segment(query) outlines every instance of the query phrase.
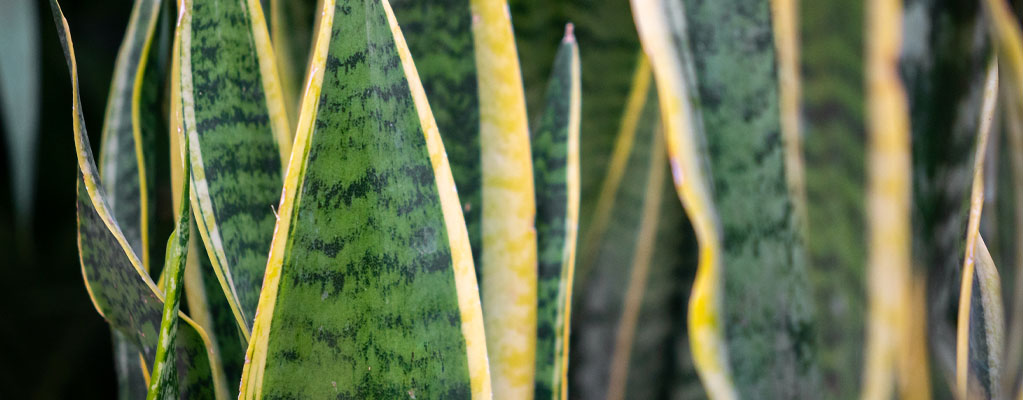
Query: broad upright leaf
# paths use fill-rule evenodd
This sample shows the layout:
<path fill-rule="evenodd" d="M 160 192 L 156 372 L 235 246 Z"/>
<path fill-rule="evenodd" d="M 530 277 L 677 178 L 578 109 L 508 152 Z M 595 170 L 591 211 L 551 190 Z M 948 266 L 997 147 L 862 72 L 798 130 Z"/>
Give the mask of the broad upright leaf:
<path fill-rule="evenodd" d="M 671 0 L 631 0 L 632 7 L 641 42 L 655 76 L 665 140 L 676 191 L 684 207 L 697 239 L 699 247 L 698 267 L 690 296 L 687 317 L 693 360 L 709 396 L 715 399 L 734 399 L 738 397 L 733 381 L 728 354 L 722 332 L 722 278 L 723 274 L 721 237 L 722 232 L 710 191 L 710 181 L 703 169 L 705 165 L 703 123 L 699 108 L 693 61 L 689 47 L 686 14 L 680 2 Z"/>
<path fill-rule="evenodd" d="M 998 76 L 997 61 L 992 61 L 988 70 L 978 128 L 974 160 L 974 169 L 971 189 L 969 213 L 965 240 L 966 244 L 962 271 L 957 330 L 957 358 L 956 362 L 957 382 L 957 392 L 965 399 L 968 392 L 984 393 L 984 398 L 1001 398 L 1000 393 L 1001 386 L 1000 377 L 1001 349 L 989 348 L 990 342 L 979 341 L 980 346 L 974 346 L 971 337 L 980 335 L 972 335 L 971 330 L 974 320 L 987 321 L 986 315 L 974 314 L 972 309 L 979 308 L 981 313 L 985 312 L 986 301 L 980 304 L 973 303 L 975 282 L 981 289 L 989 289 L 982 281 L 975 281 L 975 275 L 984 276 L 984 271 L 975 270 L 975 261 L 983 257 L 978 253 L 983 246 L 985 254 L 989 260 L 991 255 L 986 253 L 986 246 L 980 245 L 980 222 L 984 201 L 984 173 L 985 157 L 988 147 L 989 133 L 997 99 Z M 969 388 L 968 379 L 973 374 L 983 385 L 979 388 Z M 982 290 L 975 294 L 985 300 L 991 295 L 990 290 Z M 988 355 L 997 360 L 998 365 L 991 366 L 986 359 Z M 973 360 L 977 360 L 977 355 L 981 356 L 975 370 Z M 1001 308 L 1000 289 L 998 294 L 999 312 Z M 1001 334 L 1001 326 L 997 330 Z"/>
<path fill-rule="evenodd" d="M 33 212 L 33 200 L 36 164 L 36 147 L 38 139 L 40 80 L 39 33 L 35 1 L 17 0 L 2 0 L 0 5 L 0 54 L 4 55 L 0 60 L 0 113 L 4 121 L 4 134 L 9 160 L 15 216 L 20 228 L 27 228 Z"/>
<path fill-rule="evenodd" d="M 154 361 L 163 305 L 163 296 L 141 265 L 141 261 L 129 245 L 108 207 L 105 192 L 100 182 L 84 123 L 78 91 L 77 66 L 68 26 L 57 3 L 53 0 L 51 6 L 59 37 L 64 50 L 71 77 L 73 93 L 73 130 L 78 163 L 78 242 L 83 276 L 88 291 L 96 309 L 113 327 L 139 347 L 147 365 Z M 219 366 L 209 351 L 205 334 L 193 322 L 182 315 L 186 322 L 180 331 L 175 346 L 180 395 L 187 398 L 225 398 L 226 391 L 220 378 Z"/>
<path fill-rule="evenodd" d="M 529 137 L 521 74 L 506 0 L 471 0 L 474 44 L 478 75 L 480 114 L 480 146 L 482 162 L 482 246 L 478 271 L 484 310 L 489 363 L 493 375 L 494 391 L 498 399 L 530 399 L 533 395 L 535 364 L 537 285 L 537 250 L 535 226 L 535 203 Z"/>
<path fill-rule="evenodd" d="M 413 57 L 447 152 L 468 231 L 478 278 L 481 265 L 481 251 L 482 181 L 480 143 L 480 107 L 472 34 L 472 21 L 469 0 L 396 0 L 391 3 L 399 23 L 408 41 L 409 49 Z"/>
<path fill-rule="evenodd" d="M 576 239 L 578 235 L 579 201 L 579 129 L 581 102 L 578 46 L 569 23 L 556 58 L 547 93 L 547 106 L 531 136 L 531 140 L 537 200 L 538 283 L 537 342 L 535 399 L 567 399 L 567 381 L 570 322 L 570 310 L 576 254 Z"/>
<path fill-rule="evenodd" d="M 259 295 L 275 220 L 272 207 L 277 204 L 280 195 L 282 162 L 290 152 L 289 129 L 269 38 L 259 4 L 256 0 L 182 0 L 172 60 L 172 111 L 172 126 L 183 131 L 190 142 L 192 206 L 204 245 L 244 335 L 248 339 Z"/>
<path fill-rule="evenodd" d="M 304 98 L 293 154 L 290 161 L 265 280 L 242 379 L 240 398 L 491 398 L 483 322 L 468 240 L 447 158 L 418 76 L 387 1 L 325 0 L 312 56 L 310 84 Z"/>

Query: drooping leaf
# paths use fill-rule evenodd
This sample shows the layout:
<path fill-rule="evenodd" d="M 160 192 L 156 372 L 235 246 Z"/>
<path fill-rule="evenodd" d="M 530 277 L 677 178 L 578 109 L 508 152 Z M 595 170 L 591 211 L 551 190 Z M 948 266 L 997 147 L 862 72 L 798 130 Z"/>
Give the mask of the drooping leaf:
<path fill-rule="evenodd" d="M 138 346 L 146 363 L 150 364 L 154 361 L 163 305 L 163 296 L 142 266 L 139 258 L 129 245 L 108 207 L 105 191 L 101 185 L 86 130 L 78 92 L 77 66 L 68 26 L 57 3 L 53 0 L 51 6 L 59 37 L 65 52 L 73 88 L 73 130 L 78 163 L 78 241 L 83 277 L 91 299 L 98 312 L 119 332 Z M 224 385 L 220 378 L 219 367 L 209 353 L 205 335 L 193 322 L 182 315 L 186 323 L 182 325 L 175 346 L 180 395 L 189 398 L 226 398 Z"/>
<path fill-rule="evenodd" d="M 387 1 L 324 1 L 313 51 L 309 89 L 305 94 L 267 270 L 242 379 L 240 398 L 491 398 L 483 322 L 469 244 L 452 177 L 427 100 L 406 45 Z"/>
<path fill-rule="evenodd" d="M 257 304 L 275 219 L 272 207 L 279 202 L 282 162 L 290 153 L 290 134 L 282 95 L 268 35 L 258 2 L 254 0 L 183 0 L 181 6 L 172 59 L 171 86 L 172 132 L 182 130 L 190 142 L 192 206 L 203 242 L 244 337 L 248 339 Z"/>
<path fill-rule="evenodd" d="M 36 2 L 21 0 L 2 0 L 0 5 L 0 54 L 4 55 L 0 60 L 0 113 L 3 117 L 5 142 L 7 148 L 11 178 L 15 217 L 21 229 L 27 228 L 33 212 L 33 202 L 36 165 L 36 147 L 39 135 L 38 128 L 40 84 L 39 30 L 37 24 Z"/>
<path fill-rule="evenodd" d="M 988 335 L 971 334 L 975 319 L 983 322 L 979 324 L 982 328 L 987 321 L 985 307 L 988 303 L 974 304 L 974 296 L 987 300 L 991 292 L 978 291 L 975 296 L 973 290 L 975 285 L 988 290 L 984 283 L 975 279 L 975 275 L 985 276 L 982 271 L 975 271 L 975 262 L 984 256 L 977 254 L 983 246 L 985 255 L 990 259 L 985 246 L 979 244 L 980 221 L 984 202 L 984 173 L 985 157 L 988 147 L 989 134 L 997 97 L 998 77 L 997 61 L 992 61 L 988 70 L 978 127 L 968 219 L 965 241 L 966 245 L 962 271 L 957 332 L 957 358 L 956 362 L 957 382 L 957 392 L 964 398 L 967 393 L 983 393 L 984 398 L 1001 398 L 1000 394 L 1001 384 L 999 375 L 1001 359 L 1001 349 L 989 348 L 990 341 L 978 341 L 978 346 L 973 345 L 973 337 L 984 337 Z M 981 382 L 981 387 L 971 388 L 968 382 L 969 375 L 974 375 Z M 989 355 L 999 363 L 993 367 L 988 362 Z M 999 312 L 1001 307 L 1000 288 L 998 292 Z M 979 308 L 979 313 L 973 314 L 973 308 Z M 1001 328 L 997 331 L 1001 334 Z"/>
<path fill-rule="evenodd" d="M 316 20 L 317 0 L 263 0 L 264 6 L 262 10 L 270 15 L 271 36 L 279 74 L 283 96 L 290 122 L 294 124 L 298 111 L 298 105 L 304 89 L 306 70 Z M 289 126 L 288 140 L 293 139 L 294 126 Z M 270 7 L 265 7 L 268 2 Z"/>
<path fill-rule="evenodd" d="M 166 278 L 164 285 L 164 300 L 158 343 L 152 369 L 147 396 L 147 400 L 180 398 L 177 366 L 174 348 L 177 340 L 181 294 L 184 284 L 184 275 L 189 243 L 191 216 L 189 212 L 189 184 L 181 178 L 177 211 L 177 222 L 174 230 L 168 240 L 163 274 Z M 184 170 L 181 176 L 189 176 L 189 163 L 186 158 L 183 162 Z M 184 146 L 181 158 L 188 152 L 188 141 L 181 140 Z"/>
<path fill-rule="evenodd" d="M 537 250 L 535 226 L 535 201 L 528 129 L 520 69 L 506 0 L 471 0 L 472 23 L 478 82 L 480 111 L 480 142 L 482 181 L 481 255 L 478 269 L 486 329 L 488 353 L 495 394 L 498 399 L 530 399 L 533 393 L 535 371 L 537 263 Z"/>
<path fill-rule="evenodd" d="M 571 300 L 576 256 L 576 240 L 578 235 L 579 201 L 579 128 L 581 107 L 580 74 L 578 47 L 569 23 L 556 58 L 547 92 L 547 105 L 531 136 L 531 141 L 536 191 L 538 252 L 536 378 L 534 393 L 536 399 L 567 399 L 567 382 Z"/>
<path fill-rule="evenodd" d="M 703 122 L 699 107 L 693 57 L 690 50 L 686 13 L 679 1 L 648 1 L 632 0 L 632 7 L 641 42 L 655 76 L 665 140 L 676 191 L 684 207 L 697 239 L 699 258 L 696 275 L 690 295 L 687 315 L 690 346 L 694 363 L 709 397 L 717 399 L 734 399 L 738 397 L 734 383 L 722 328 L 723 313 L 722 308 L 723 273 L 721 239 L 722 232 L 710 191 L 710 179 L 704 170 L 705 164 Z"/>
<path fill-rule="evenodd" d="M 448 155 L 468 231 L 478 278 L 481 265 L 481 252 L 482 180 L 480 146 L 480 105 L 471 27 L 472 21 L 469 2 L 464 0 L 396 0 L 391 3 L 415 61 Z"/>

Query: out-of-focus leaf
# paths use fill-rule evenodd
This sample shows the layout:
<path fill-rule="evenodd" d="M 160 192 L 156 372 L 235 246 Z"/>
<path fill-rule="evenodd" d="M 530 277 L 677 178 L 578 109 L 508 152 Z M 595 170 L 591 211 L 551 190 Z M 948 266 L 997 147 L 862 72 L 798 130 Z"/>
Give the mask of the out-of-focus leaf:
<path fill-rule="evenodd" d="M 298 104 L 304 88 L 306 71 L 316 16 L 317 0 L 261 0 L 264 4 L 263 11 L 270 14 L 271 36 L 287 112 L 291 123 L 295 124 L 295 117 L 299 113 Z M 293 139 L 294 126 L 290 126 L 288 140 Z"/>
<path fill-rule="evenodd" d="M 989 337 L 989 335 L 971 335 L 975 321 L 979 321 L 979 327 L 984 328 L 987 321 L 987 301 L 975 305 L 973 289 L 976 283 L 982 289 L 989 289 L 985 282 L 975 281 L 975 260 L 982 258 L 976 253 L 983 246 L 985 254 L 990 260 L 986 247 L 978 244 L 980 224 L 984 202 L 984 167 L 991 122 L 993 118 L 997 96 L 998 78 L 997 62 L 993 60 L 988 70 L 981 111 L 978 126 L 968 220 L 965 240 L 966 246 L 963 263 L 959 304 L 957 336 L 957 359 L 956 363 L 957 381 L 957 392 L 966 399 L 966 393 L 983 393 L 983 398 L 1000 398 L 1000 385 L 1001 341 L 999 337 L 999 349 L 989 347 L 991 341 L 974 341 L 973 337 Z M 976 375 L 982 386 L 977 388 L 969 388 L 968 379 L 970 375 Z M 986 300 L 992 294 L 979 290 L 976 297 Z M 997 365 L 991 365 L 987 359 L 997 359 Z M 973 308 L 979 308 L 979 313 L 973 313 Z M 976 275 L 983 275 L 982 271 L 976 271 Z M 999 288 L 998 297 L 1000 303 L 1001 293 Z M 1003 328 L 998 328 L 1000 337 Z M 999 314 L 999 325 L 1002 318 Z"/>
<path fill-rule="evenodd" d="M 36 149 L 38 138 L 38 127 L 40 84 L 39 33 L 36 2 L 31 0 L 0 0 L 0 54 L 4 55 L 0 60 L 0 113 L 3 117 L 6 143 L 10 165 L 13 198 L 16 221 L 23 230 L 32 219 L 36 162 Z"/>
<path fill-rule="evenodd" d="M 803 228 L 807 228 L 807 205 L 802 132 L 800 125 L 801 113 L 800 105 L 801 87 L 799 66 L 800 44 L 798 29 L 798 0 L 771 0 L 773 37 L 776 51 L 780 118 L 785 161 L 785 173 L 794 210 L 799 222 Z"/>
<path fill-rule="evenodd" d="M 141 265 L 141 261 L 129 245 L 108 207 L 105 192 L 99 182 L 99 178 L 86 131 L 78 91 L 77 66 L 68 26 L 55 0 L 50 1 L 59 37 L 65 52 L 73 88 L 73 130 L 78 163 L 78 243 L 83 276 L 87 289 L 96 309 L 113 327 L 139 347 L 146 363 L 154 361 L 163 304 L 163 296 Z M 226 398 L 226 393 L 219 372 L 219 365 L 214 362 L 209 352 L 205 335 L 192 321 L 182 316 L 186 322 L 181 329 L 175 346 L 180 395 L 187 398 Z"/>
<path fill-rule="evenodd" d="M 866 305 L 866 292 L 865 197 L 865 152 L 863 59 L 863 0 L 831 0 L 825 8 L 806 1 L 800 9 L 802 78 L 802 98 L 805 116 L 804 121 L 808 234 L 806 238 L 810 279 L 819 320 L 828 322 L 817 324 L 815 332 L 822 383 L 822 398 L 858 400 L 861 382 Z"/>
<path fill-rule="evenodd" d="M 275 220 L 272 207 L 280 200 L 282 157 L 286 159 L 290 153 L 290 137 L 286 114 L 268 33 L 257 0 L 220 1 L 214 0 L 183 0 L 176 32 L 171 75 L 171 132 L 183 131 L 190 142 L 192 206 L 203 242 L 244 337 L 248 339 L 259 295 Z"/>
<path fill-rule="evenodd" d="M 992 258 L 982 237 L 978 235 L 973 253 L 975 257 L 975 275 L 969 322 L 971 335 L 969 339 L 970 352 L 969 356 L 970 376 L 968 392 L 972 395 L 979 392 L 982 398 L 1002 399 L 1002 365 L 1004 358 L 1004 339 L 1005 325 L 1000 276 Z"/>
<path fill-rule="evenodd" d="M 567 382 L 571 300 L 576 254 L 576 240 L 578 235 L 579 201 L 579 129 L 581 102 L 579 52 L 570 23 L 556 57 L 547 92 L 547 105 L 531 136 L 531 142 L 536 190 L 538 259 L 537 308 L 537 341 L 535 399 L 567 399 Z"/>
<path fill-rule="evenodd" d="M 1012 195 L 1006 196 L 1014 199 L 1014 210 L 1013 228 L 1007 231 L 1018 235 L 1023 227 L 1023 203 L 1018 202 L 1023 196 L 1023 99 L 1020 95 L 1023 84 L 1023 38 L 1017 18 L 1005 0 L 984 0 L 984 13 L 989 23 L 992 41 L 999 59 L 1001 75 L 1000 80 L 1007 135 L 1011 185 L 1007 190 L 1011 190 Z M 1004 238 L 1015 250 L 1015 265 L 1011 266 L 1016 278 L 1013 296 L 1009 311 L 1008 341 L 1005 346 L 1002 392 L 1005 398 L 1016 398 L 1020 393 L 1020 383 L 1023 376 L 1023 318 L 1019 317 L 1023 307 L 1023 246 L 1018 246 L 1019 236 Z"/>
<path fill-rule="evenodd" d="M 866 30 L 869 34 L 866 49 L 866 63 L 869 147 L 868 152 L 868 268 L 869 318 L 867 328 L 862 399 L 889 399 L 893 392 L 900 350 L 908 347 L 904 341 L 909 324 L 911 292 L 910 223 L 910 149 L 909 108 L 905 91 L 898 73 L 898 53 L 902 45 L 902 4 L 896 1 L 871 0 L 866 5 Z"/>
<path fill-rule="evenodd" d="M 293 154 L 288 169 L 265 280 L 242 379 L 240 398 L 491 398 L 483 322 L 468 239 L 450 169 L 428 103 L 406 45 L 387 1 L 325 1 L 313 50 L 310 83 L 303 100 Z"/>
<path fill-rule="evenodd" d="M 180 299 L 184 284 L 184 274 L 189 242 L 191 216 L 189 212 L 189 184 L 180 178 L 181 188 L 177 211 L 177 223 L 168 241 L 163 273 L 166 278 L 164 286 L 164 301 L 158 342 L 146 400 L 171 399 L 180 398 L 178 375 L 174 346 L 176 345 L 179 321 Z M 182 176 L 189 175 L 189 163 L 186 158 L 183 162 L 184 169 Z M 184 147 L 181 158 L 188 152 L 188 142 L 183 140 Z"/>
<path fill-rule="evenodd" d="M 690 294 L 688 314 L 689 341 L 694 363 L 709 397 L 716 399 L 738 399 L 722 330 L 722 293 L 721 230 L 710 191 L 710 182 L 705 170 L 703 121 L 699 109 L 694 63 L 689 45 L 686 15 L 681 2 L 632 0 L 632 8 L 643 49 L 649 59 L 655 77 L 666 146 L 676 191 L 685 209 L 699 245 L 699 258 L 695 280 Z"/>
<path fill-rule="evenodd" d="M 535 202 L 529 136 L 521 75 L 507 2 L 503 0 L 470 0 L 479 92 L 482 193 L 481 251 L 479 268 L 489 361 L 496 399 L 530 399 L 533 393 L 535 371 L 537 263 L 535 220 Z"/>
<path fill-rule="evenodd" d="M 472 19 L 469 2 L 464 0 L 396 0 L 391 3 L 415 61 L 447 152 L 468 231 L 478 278 L 480 278 L 481 256 L 482 179 L 480 145 L 480 107 L 472 34 Z"/>

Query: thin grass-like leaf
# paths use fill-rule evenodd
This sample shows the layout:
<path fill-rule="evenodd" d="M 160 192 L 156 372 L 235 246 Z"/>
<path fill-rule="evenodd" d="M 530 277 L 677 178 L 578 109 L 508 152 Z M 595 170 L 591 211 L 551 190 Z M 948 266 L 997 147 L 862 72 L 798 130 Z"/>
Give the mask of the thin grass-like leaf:
<path fill-rule="evenodd" d="M 482 204 L 480 285 L 494 392 L 497 399 L 529 399 L 533 394 L 535 367 L 537 280 L 537 250 L 535 226 L 535 202 L 528 128 L 521 75 L 507 2 L 503 0 L 470 0 L 478 81 L 480 112 L 480 143 L 482 179 Z"/>
<path fill-rule="evenodd" d="M 290 161 L 253 334 L 247 352 L 240 393 L 242 399 L 288 397 L 311 398 L 491 398 L 483 322 L 468 239 L 444 148 L 408 49 L 387 1 L 324 1 L 312 57 L 310 83 L 303 99 L 293 155 Z"/>
<path fill-rule="evenodd" d="M 105 192 L 99 181 L 99 177 L 87 135 L 79 96 L 77 66 L 68 26 L 56 1 L 52 0 L 51 5 L 55 22 L 70 72 L 73 92 L 73 128 L 78 164 L 78 243 L 83 276 L 87 290 L 97 310 L 113 327 L 139 347 L 146 363 L 152 363 L 155 357 L 158 335 L 163 307 L 163 294 L 142 267 L 140 259 L 129 245 L 108 207 Z M 208 338 L 189 318 L 182 316 L 186 323 L 182 326 L 175 347 L 177 362 L 185 367 L 179 368 L 179 393 L 185 398 L 226 398 L 226 393 L 219 371 L 219 364 L 208 350 Z"/>
<path fill-rule="evenodd" d="M 204 245 L 244 336 L 248 340 L 257 304 L 275 219 L 272 207 L 280 197 L 282 161 L 291 153 L 289 127 L 270 42 L 259 3 L 255 0 L 216 1 L 211 0 L 182 0 L 172 56 L 171 89 L 171 131 L 183 131 L 190 142 L 192 206 Z"/>
<path fill-rule="evenodd" d="M 189 242 L 191 216 L 189 212 L 189 184 L 182 179 L 178 205 L 176 226 L 168 241 L 163 273 L 166 278 L 164 286 L 164 301 L 158 342 L 147 395 L 147 400 L 180 398 L 177 366 L 174 348 L 178 332 L 180 302 Z M 186 158 L 183 163 L 184 169 L 182 176 L 189 175 L 189 163 Z M 185 146 L 181 155 L 187 154 L 187 141 L 181 141 Z"/>
<path fill-rule="evenodd" d="M 702 124 L 695 103 L 694 73 L 688 43 L 685 13 L 678 2 L 653 0 L 632 0 L 632 9 L 644 51 L 649 59 L 656 80 L 665 138 L 676 189 L 695 232 L 699 245 L 699 263 L 689 302 L 688 320 L 690 341 L 694 362 L 709 396 L 714 399 L 734 399 L 738 397 L 734 386 L 721 326 L 721 306 L 722 276 L 720 230 L 710 192 L 708 179 L 703 170 L 705 162 L 699 152 L 702 147 Z"/>
<path fill-rule="evenodd" d="M 468 231 L 478 278 L 482 277 L 481 249 L 482 183 L 480 144 L 480 104 L 472 32 L 472 18 L 469 2 L 464 0 L 394 0 L 391 4 L 407 41 L 428 98 L 450 162 Z"/>
<path fill-rule="evenodd" d="M 869 282 L 869 316 L 865 355 L 863 399 L 888 399 L 894 390 L 895 362 L 909 315 L 908 301 L 910 297 L 910 230 L 909 209 L 911 188 L 909 179 L 910 167 L 908 106 L 905 91 L 898 75 L 897 62 L 901 45 L 902 15 L 901 1 L 871 0 L 866 4 L 868 37 L 866 54 L 869 142 L 868 204 Z"/>
<path fill-rule="evenodd" d="M 984 165 L 990 128 L 993 117 L 997 95 L 998 79 L 997 61 L 992 61 L 988 70 L 979 124 L 974 160 L 974 168 L 966 236 L 966 250 L 964 256 L 959 307 L 957 335 L 957 358 L 956 365 L 958 394 L 964 398 L 970 391 L 968 385 L 968 376 L 972 373 L 978 373 L 970 367 L 970 333 L 974 279 L 975 271 L 974 265 L 977 255 L 980 222 L 984 201 Z M 985 374 L 994 373 L 983 384 L 982 391 L 992 398 L 999 398 L 1000 383 L 996 383 L 998 369 L 990 369 L 991 365 L 984 365 Z M 985 347 L 985 353 L 996 350 Z M 1001 357 L 1000 351 L 996 351 L 994 357 Z"/>
<path fill-rule="evenodd" d="M 567 399 L 567 379 L 572 290 L 576 256 L 576 245 L 579 215 L 579 128 L 581 107 L 580 68 L 578 48 L 573 32 L 573 26 L 568 24 L 553 68 L 547 93 L 547 105 L 531 136 L 531 141 L 536 189 L 538 258 L 536 383 L 534 391 L 536 399 Z"/>

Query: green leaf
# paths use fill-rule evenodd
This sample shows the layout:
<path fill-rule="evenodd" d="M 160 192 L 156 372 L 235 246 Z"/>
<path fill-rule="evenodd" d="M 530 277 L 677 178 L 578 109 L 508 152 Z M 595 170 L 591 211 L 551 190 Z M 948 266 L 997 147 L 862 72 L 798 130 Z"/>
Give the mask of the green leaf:
<path fill-rule="evenodd" d="M 572 25 L 568 24 L 555 61 L 547 91 L 547 105 L 531 136 L 537 211 L 538 272 L 537 293 L 537 342 L 535 399 L 567 399 L 567 383 L 571 296 L 576 254 L 576 243 L 579 213 L 579 129 L 581 104 L 579 56 Z"/>
<path fill-rule="evenodd" d="M 244 336 L 248 340 L 261 286 L 275 220 L 272 207 L 278 202 L 280 194 L 282 161 L 289 153 L 290 145 L 288 124 L 270 42 L 257 0 L 218 1 L 214 0 L 184 0 L 180 14 L 173 58 L 171 93 L 172 132 L 182 130 L 190 142 L 192 206 L 205 247 Z"/>
<path fill-rule="evenodd" d="M 299 113 L 298 104 L 304 88 L 306 71 L 316 17 L 317 0 L 262 0 L 264 4 L 263 11 L 270 14 L 271 36 L 289 121 L 295 124 L 295 117 Z M 288 139 L 293 139 L 294 126 L 290 126 Z"/>
<path fill-rule="evenodd" d="M 163 304 L 163 296 L 141 265 L 141 261 L 129 245 L 108 207 L 105 192 L 101 185 L 84 123 L 78 89 L 77 66 L 68 26 L 56 1 L 50 0 L 53 16 L 65 54 L 72 82 L 73 96 L 73 130 L 78 163 L 78 241 L 83 276 L 91 299 L 98 312 L 119 332 L 138 346 L 146 363 L 152 363 L 155 357 Z M 176 357 L 178 364 L 179 393 L 185 398 L 225 398 L 224 383 L 220 380 L 219 366 L 212 362 L 204 333 L 190 320 L 182 316 L 186 323 L 179 333 L 179 339 L 176 343 Z"/>
<path fill-rule="evenodd" d="M 305 95 L 264 283 L 241 384 L 240 398 L 491 398 L 482 316 L 469 244 L 452 177 L 427 100 L 403 38 L 387 2 L 325 0 L 313 50 L 309 88 Z"/>
<path fill-rule="evenodd" d="M 472 21 L 469 0 L 396 0 L 391 2 L 397 19 L 407 40 L 447 152 L 467 227 L 478 278 L 480 278 L 481 258 L 482 178 L 480 148 L 480 115 L 476 68 L 471 27 Z"/>
<path fill-rule="evenodd" d="M 189 212 L 189 184 L 182 180 L 179 200 L 178 201 L 177 224 L 168 241 L 163 272 L 166 277 L 164 286 L 165 294 L 158 344 L 152 370 L 148 392 L 147 400 L 180 398 L 176 359 L 173 347 L 176 343 L 179 323 L 178 316 L 189 242 L 191 216 Z M 188 176 L 190 163 L 185 158 L 183 176 Z M 182 156 L 188 153 L 188 142 L 182 139 L 183 149 Z M 186 363 L 183 367 L 188 368 Z"/>
<path fill-rule="evenodd" d="M 1004 354 L 1005 320 L 1000 277 L 996 266 L 982 237 L 978 235 L 974 250 L 976 273 L 973 283 L 972 300 L 970 304 L 969 326 L 971 334 L 969 340 L 969 375 L 977 380 L 971 380 L 968 389 L 971 394 L 980 393 L 982 398 L 1002 398 L 1002 379 Z"/>
<path fill-rule="evenodd" d="M 39 29 L 37 22 L 36 1 L 4 0 L 0 2 L 0 47 L 0 76 L 0 113 L 4 121 L 5 142 L 7 147 L 12 186 L 15 219 L 22 229 L 27 229 L 34 211 L 33 197 L 35 192 L 36 148 L 39 134 L 38 129 L 40 85 Z"/>

